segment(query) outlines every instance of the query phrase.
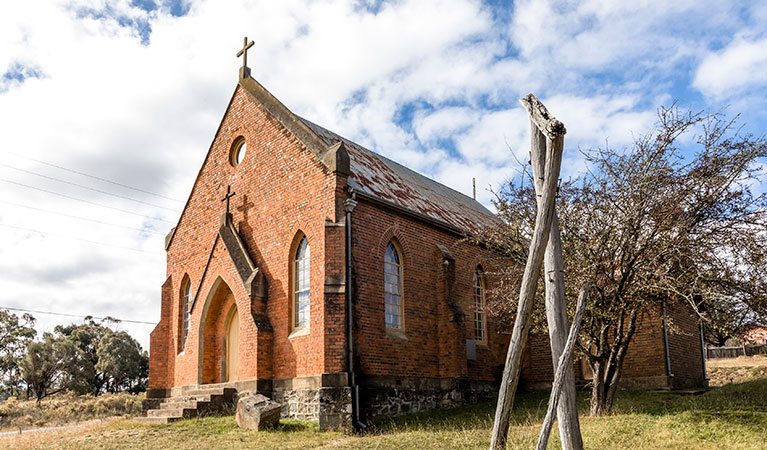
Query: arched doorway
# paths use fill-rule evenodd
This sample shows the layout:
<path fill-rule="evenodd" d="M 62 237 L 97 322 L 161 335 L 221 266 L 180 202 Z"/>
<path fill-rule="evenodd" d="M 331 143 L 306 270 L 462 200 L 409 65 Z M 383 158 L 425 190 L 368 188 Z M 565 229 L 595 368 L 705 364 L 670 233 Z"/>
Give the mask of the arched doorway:
<path fill-rule="evenodd" d="M 239 380 L 239 317 L 234 296 L 230 288 L 222 278 L 218 277 L 214 282 L 206 299 L 202 312 L 200 324 L 199 337 L 198 384 L 206 384 L 218 383 Z"/>
<path fill-rule="evenodd" d="M 239 317 L 236 305 L 232 305 L 228 316 L 226 331 L 226 347 L 225 370 L 225 381 L 237 381 L 239 377 Z"/>

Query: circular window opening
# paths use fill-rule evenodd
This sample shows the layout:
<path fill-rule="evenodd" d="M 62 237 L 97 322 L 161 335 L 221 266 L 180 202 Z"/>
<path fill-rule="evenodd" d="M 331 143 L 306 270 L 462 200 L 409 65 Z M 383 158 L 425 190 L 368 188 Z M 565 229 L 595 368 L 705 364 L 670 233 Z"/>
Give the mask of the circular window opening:
<path fill-rule="evenodd" d="M 235 140 L 233 145 L 231 154 L 230 161 L 233 166 L 239 165 L 243 160 L 246 153 L 247 147 L 246 141 L 242 137 Z"/>

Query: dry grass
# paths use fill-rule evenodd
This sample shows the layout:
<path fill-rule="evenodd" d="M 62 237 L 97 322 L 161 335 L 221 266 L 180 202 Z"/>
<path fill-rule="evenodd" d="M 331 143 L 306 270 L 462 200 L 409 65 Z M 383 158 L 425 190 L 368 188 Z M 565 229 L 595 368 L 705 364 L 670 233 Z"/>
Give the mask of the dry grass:
<path fill-rule="evenodd" d="M 767 356 L 763 355 L 757 355 L 753 356 L 741 356 L 736 358 L 722 359 L 710 359 L 706 361 L 707 368 L 723 368 L 746 367 L 767 367 Z"/>
<path fill-rule="evenodd" d="M 434 411 L 382 421 L 375 424 L 375 429 L 363 435 L 349 436 L 333 432 L 319 432 L 314 423 L 282 420 L 277 430 L 266 432 L 254 432 L 236 427 L 233 417 L 209 417 L 184 421 L 162 426 L 148 426 L 127 419 L 81 429 L 0 438 L 0 446 L 24 449 L 60 448 L 67 449 L 195 449 L 300 449 L 311 448 L 334 449 L 488 449 L 495 403 L 487 402 L 459 408 Z M 696 396 L 684 396 L 668 393 L 636 391 L 623 391 L 619 393 L 613 416 L 594 418 L 587 417 L 588 398 L 585 392 L 579 398 L 582 430 L 586 448 L 647 450 L 652 449 L 762 449 L 767 441 L 767 375 L 752 381 L 730 384 Z M 510 448 L 533 448 L 546 407 L 547 393 L 526 393 L 518 397 L 510 433 Z M 558 434 L 555 427 L 548 448 L 559 448 Z"/>
<path fill-rule="evenodd" d="M 142 414 L 141 405 L 144 396 L 124 393 L 120 394 L 104 394 L 97 397 L 90 395 L 78 396 L 72 393 L 67 393 L 44 399 L 39 407 L 34 400 L 26 401 L 20 401 L 12 397 L 0 404 L 0 431 L 9 431 L 13 430 L 65 425 L 114 416 L 131 417 Z"/>
<path fill-rule="evenodd" d="M 708 360 L 707 362 L 708 375 L 711 386 L 720 386 L 733 383 L 739 383 L 756 380 L 762 378 L 767 377 L 767 356 L 757 355 L 759 356 L 744 357 L 742 356 L 737 358 Z"/>

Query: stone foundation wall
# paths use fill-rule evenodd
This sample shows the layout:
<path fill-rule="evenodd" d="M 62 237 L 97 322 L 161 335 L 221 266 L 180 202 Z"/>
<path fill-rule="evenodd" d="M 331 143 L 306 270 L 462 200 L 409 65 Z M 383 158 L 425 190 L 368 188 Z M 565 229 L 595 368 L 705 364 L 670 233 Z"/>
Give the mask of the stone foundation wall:
<path fill-rule="evenodd" d="M 293 419 L 317 421 L 321 430 L 351 430 L 351 390 L 348 386 L 347 373 L 335 373 L 318 376 L 287 379 L 273 380 L 271 391 L 268 395 L 276 402 L 283 406 L 281 417 Z"/>
<path fill-rule="evenodd" d="M 297 389 L 299 390 L 286 389 L 272 390 L 272 400 L 282 405 L 281 417 L 290 419 L 318 421 L 319 417 L 320 402 L 319 389 Z"/>
<path fill-rule="evenodd" d="M 448 408 L 496 396 L 499 388 L 493 382 L 475 381 L 464 379 L 442 379 L 387 377 L 370 377 L 361 382 L 360 393 L 361 410 L 363 421 L 370 421 L 380 417 L 391 417 L 439 408 Z"/>

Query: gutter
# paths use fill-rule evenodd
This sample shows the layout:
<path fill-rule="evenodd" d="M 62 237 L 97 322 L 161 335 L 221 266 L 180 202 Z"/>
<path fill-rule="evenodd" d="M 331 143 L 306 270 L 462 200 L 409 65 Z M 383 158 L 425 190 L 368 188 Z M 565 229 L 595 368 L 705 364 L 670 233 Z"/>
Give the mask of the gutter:
<path fill-rule="evenodd" d="M 666 364 L 666 373 L 669 378 L 674 377 L 671 369 L 671 365 L 669 347 L 666 316 L 666 303 L 664 300 L 662 303 L 662 321 L 663 337 L 664 349 Z"/>
<path fill-rule="evenodd" d="M 354 352 L 353 319 L 352 284 L 352 225 L 351 218 L 352 212 L 357 204 L 356 197 L 356 193 L 353 189 L 349 189 L 351 197 L 343 201 L 345 213 L 346 263 L 346 284 L 345 295 L 346 299 L 347 335 L 347 362 L 349 386 L 351 390 L 352 414 L 352 424 L 356 432 L 368 428 L 360 419 L 359 390 L 354 369 Z"/>

